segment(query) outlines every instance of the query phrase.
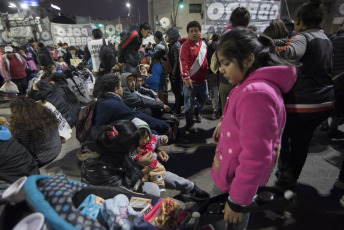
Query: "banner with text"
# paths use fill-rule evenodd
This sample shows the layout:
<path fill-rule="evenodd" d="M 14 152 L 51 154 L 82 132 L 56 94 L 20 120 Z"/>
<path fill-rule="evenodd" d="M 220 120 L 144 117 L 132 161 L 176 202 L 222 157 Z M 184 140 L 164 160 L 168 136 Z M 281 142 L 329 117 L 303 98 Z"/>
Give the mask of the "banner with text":
<path fill-rule="evenodd" d="M 51 30 L 54 44 L 63 43 L 68 43 L 69 46 L 77 46 L 84 47 L 87 43 L 88 42 L 92 40 L 92 28 L 90 24 L 75 24 L 71 25 L 67 24 L 63 24 L 51 23 Z"/>
<path fill-rule="evenodd" d="M 223 30 L 227 27 L 229 23 L 229 19 L 234 9 L 240 6 L 247 8 L 251 16 L 250 25 L 253 25 L 257 27 L 257 32 L 259 33 L 263 32 L 265 28 L 269 25 L 270 21 L 278 18 L 280 14 L 281 1 L 279 0 L 218 0 L 205 0 L 205 14 L 202 33 L 207 34 L 211 34 L 215 33 L 222 34 Z"/>

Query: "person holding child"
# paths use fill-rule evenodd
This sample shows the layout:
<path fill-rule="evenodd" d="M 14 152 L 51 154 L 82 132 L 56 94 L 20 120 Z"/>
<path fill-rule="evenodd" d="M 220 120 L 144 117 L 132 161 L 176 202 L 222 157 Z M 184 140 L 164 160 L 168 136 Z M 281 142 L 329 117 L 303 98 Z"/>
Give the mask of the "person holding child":
<path fill-rule="evenodd" d="M 228 81 L 232 84 L 238 84 L 231 92 L 227 100 L 223 115 L 213 134 L 214 141 L 217 145 L 211 172 L 212 177 L 216 185 L 215 190 L 219 189 L 224 192 L 228 192 L 229 196 L 224 211 L 224 220 L 234 224 L 227 229 L 246 229 L 250 213 L 243 213 L 243 207 L 251 204 L 259 186 L 264 186 L 268 181 L 279 154 L 281 138 L 286 120 L 286 114 L 282 94 L 289 91 L 296 81 L 296 68 L 277 56 L 273 42 L 270 38 L 262 35 L 258 37 L 251 31 L 241 28 L 235 28 L 222 36 L 217 49 L 217 56 L 221 66 L 220 70 Z"/>

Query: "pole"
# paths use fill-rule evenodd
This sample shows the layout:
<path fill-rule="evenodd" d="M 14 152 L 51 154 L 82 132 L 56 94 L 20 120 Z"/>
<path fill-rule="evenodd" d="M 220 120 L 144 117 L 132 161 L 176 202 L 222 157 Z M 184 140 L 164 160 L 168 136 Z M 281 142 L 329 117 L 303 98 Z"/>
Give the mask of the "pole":
<path fill-rule="evenodd" d="M 291 19 L 288 6 L 287 1 L 288 0 L 285 0 L 285 3 L 288 15 L 289 21 Z"/>
<path fill-rule="evenodd" d="M 138 7 L 139 20 L 139 26 L 141 24 L 140 19 L 140 11 Z"/>

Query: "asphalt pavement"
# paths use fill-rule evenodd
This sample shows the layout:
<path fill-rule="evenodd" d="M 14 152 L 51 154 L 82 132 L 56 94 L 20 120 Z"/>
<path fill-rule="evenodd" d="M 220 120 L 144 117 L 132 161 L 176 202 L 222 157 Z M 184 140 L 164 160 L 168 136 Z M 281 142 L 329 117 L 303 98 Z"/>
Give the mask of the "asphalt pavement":
<path fill-rule="evenodd" d="M 344 209 L 339 204 L 339 199 L 344 195 L 344 191 L 333 187 L 333 185 L 338 175 L 344 155 L 344 140 L 331 140 L 326 133 L 318 129 L 313 137 L 307 160 L 300 177 L 297 187 L 297 205 L 287 211 L 256 213 L 251 213 L 248 229 L 274 230 L 276 229 L 289 230 L 306 230 L 310 229 L 315 230 L 337 230 L 344 229 Z M 207 105 L 204 110 L 202 122 L 194 124 L 198 132 L 188 134 L 184 136 L 180 136 L 176 143 L 162 148 L 170 155 L 170 159 L 165 165 L 166 169 L 190 180 L 196 183 L 197 186 L 208 192 L 212 195 L 214 185 L 210 175 L 210 171 L 216 146 L 213 142 L 211 137 L 215 127 L 219 120 L 211 120 L 211 106 Z M 80 181 L 80 163 L 76 156 L 80 144 L 75 137 L 74 131 L 72 138 L 65 143 L 59 156 L 50 164 L 40 169 L 41 174 L 50 175 L 52 176 L 59 172 L 65 173 L 68 178 L 73 180 Z M 7 100 L 0 99 L 0 116 L 4 116 L 8 119 L 10 115 L 10 111 Z M 272 187 L 276 180 L 273 172 L 267 185 Z M 197 204 L 191 202 L 186 205 L 191 210 L 197 210 Z M 219 221 L 214 223 L 215 229 L 223 229 L 223 222 Z M 167 196 L 173 197 L 179 193 L 176 191 L 167 190 Z M 185 119 L 182 114 L 180 128 L 185 124 Z M 169 92 L 169 101 L 173 102 L 173 96 Z M 343 130 L 344 126 L 339 127 Z"/>

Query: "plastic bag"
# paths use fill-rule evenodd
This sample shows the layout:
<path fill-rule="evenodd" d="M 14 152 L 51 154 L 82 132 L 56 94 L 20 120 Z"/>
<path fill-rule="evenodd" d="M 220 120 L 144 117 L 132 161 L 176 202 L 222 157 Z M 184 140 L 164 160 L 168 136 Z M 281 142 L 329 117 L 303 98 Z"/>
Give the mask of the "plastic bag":
<path fill-rule="evenodd" d="M 3 86 L 0 89 L 0 91 L 7 93 L 19 93 L 19 91 L 17 85 L 11 81 L 6 81 L 8 82 L 5 82 Z"/>

